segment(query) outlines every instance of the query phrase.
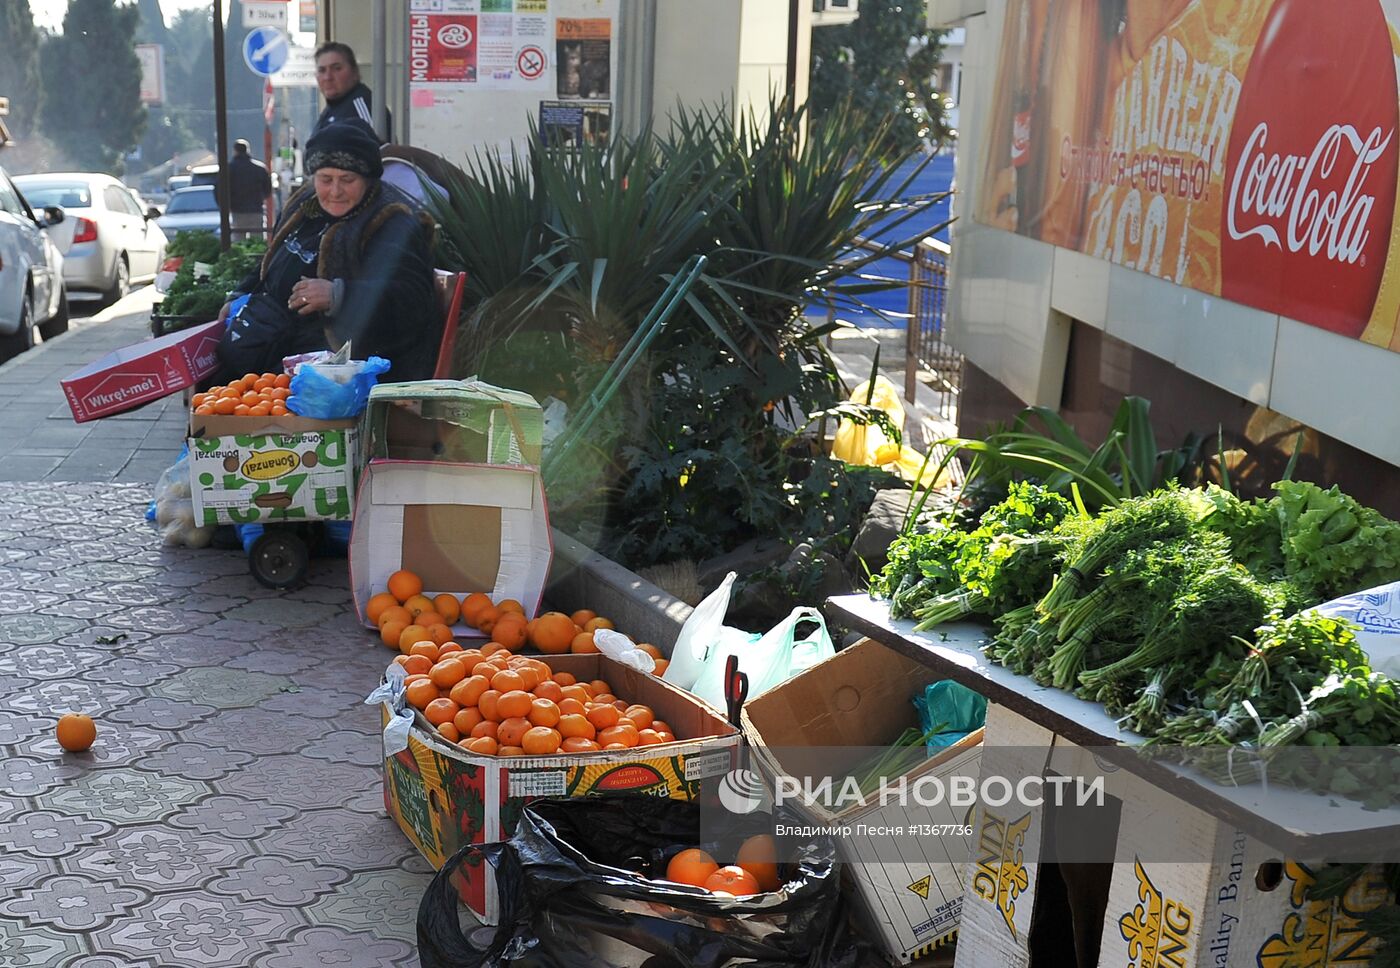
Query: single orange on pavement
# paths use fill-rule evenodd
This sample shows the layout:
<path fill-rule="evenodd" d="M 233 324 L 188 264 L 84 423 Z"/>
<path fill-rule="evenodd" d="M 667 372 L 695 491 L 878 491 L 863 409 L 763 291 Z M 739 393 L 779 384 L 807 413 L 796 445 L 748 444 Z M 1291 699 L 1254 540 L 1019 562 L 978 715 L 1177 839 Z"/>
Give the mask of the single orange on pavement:
<path fill-rule="evenodd" d="M 96 726 L 91 718 L 82 713 L 68 713 L 59 718 L 56 728 L 56 737 L 61 747 L 68 752 L 82 752 L 91 748 L 97 736 Z"/>

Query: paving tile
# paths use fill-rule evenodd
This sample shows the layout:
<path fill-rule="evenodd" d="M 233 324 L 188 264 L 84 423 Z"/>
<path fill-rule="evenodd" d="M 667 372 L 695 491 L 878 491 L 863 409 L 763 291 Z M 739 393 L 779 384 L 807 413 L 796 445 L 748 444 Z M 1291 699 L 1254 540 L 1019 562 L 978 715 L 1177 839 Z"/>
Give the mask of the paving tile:
<path fill-rule="evenodd" d="M 14 746 L 45 731 L 47 725 L 35 717 L 5 710 L 0 710 L 0 746 Z"/>
<path fill-rule="evenodd" d="M 305 651 L 300 652 L 278 649 L 259 649 L 230 659 L 224 663 L 225 667 L 282 676 L 287 676 L 310 668 L 324 662 L 324 658 Z"/>
<path fill-rule="evenodd" d="M 75 632 L 84 626 L 84 621 L 80 619 L 45 615 L 0 615 L 0 641 L 22 644 L 38 644 L 52 642 L 61 637 Z"/>
<path fill-rule="evenodd" d="M 292 684 L 291 680 L 284 677 L 236 669 L 217 667 L 205 667 L 183 671 L 152 687 L 150 691 L 156 695 L 176 700 L 205 703 L 227 709 L 252 705 L 277 694 Z"/>
<path fill-rule="evenodd" d="M 133 769 L 114 769 L 87 774 L 62 790 L 42 798 L 41 804 L 64 813 L 105 820 L 118 825 L 150 822 L 168 817 L 211 793 L 213 789 L 203 781 L 167 774 L 160 775 Z"/>
<path fill-rule="evenodd" d="M 83 712 L 95 718 L 127 706 L 139 696 L 139 691 L 111 683 L 90 681 L 78 677 L 83 673 L 73 673 L 66 676 L 51 678 L 12 698 L 8 704 L 13 710 L 54 718 L 69 712 Z"/>
<path fill-rule="evenodd" d="M 0 846 L 18 851 L 33 857 L 62 857 L 85 849 L 99 837 L 114 830 L 111 824 L 93 819 L 66 816 L 51 810 L 24 811 L 8 819 L 0 830 Z"/>
<path fill-rule="evenodd" d="M 40 885 L 20 889 L 13 898 L 0 904 L 0 915 L 23 919 L 30 924 L 48 925 L 64 931 L 87 932 L 109 923 L 115 918 L 129 915 L 133 907 L 150 899 L 146 892 L 110 882 L 101 882 L 73 875 L 50 878 Z"/>
<path fill-rule="evenodd" d="M 177 775 L 204 781 L 217 780 L 243 768 L 255 760 L 254 754 L 205 744 L 180 742 L 176 743 L 142 759 L 138 767 L 152 772 Z"/>
<path fill-rule="evenodd" d="M 253 621 L 273 624 L 281 628 L 303 628 L 323 626 L 336 616 L 341 610 L 333 606 L 300 601 L 292 598 L 280 597 L 261 602 L 252 602 L 229 610 L 226 615 L 229 619 Z"/>
<path fill-rule="evenodd" d="M 350 764 L 364 769 L 373 769 L 377 772 L 382 766 L 384 760 L 381 732 L 367 733 L 349 730 L 342 730 L 325 737 L 322 741 L 305 747 L 301 755 L 334 763 Z"/>
<path fill-rule="evenodd" d="M 222 793 L 304 809 L 310 809 L 339 804 L 344 797 L 379 785 L 379 777 L 353 765 L 335 763 L 294 755 L 261 756 L 253 768 L 238 771 L 214 782 L 214 786 Z"/>
<path fill-rule="evenodd" d="M 52 968 L 85 951 L 83 941 L 76 935 L 46 927 L 30 926 L 16 919 L 0 919 L 0 964 L 8 968 Z"/>
<path fill-rule="evenodd" d="M 184 738 L 261 755 L 297 752 L 318 738 L 300 726 L 294 717 L 256 708 L 224 711 L 190 728 Z"/>
<path fill-rule="evenodd" d="M 275 905 L 302 908 L 337 891 L 338 886 L 351 879 L 349 872 L 339 868 L 303 860 L 291 860 L 279 857 L 257 856 L 248 859 L 207 885 L 209 892 L 239 898 L 244 901 L 261 901 Z"/>
<path fill-rule="evenodd" d="M 358 872 L 335 891 L 312 904 L 306 914 L 313 923 L 339 926 L 351 931 L 364 931 L 383 939 L 395 939 L 416 945 L 416 927 L 418 911 L 422 897 L 432 878 L 431 873 L 413 873 L 400 869 Z"/>
<path fill-rule="evenodd" d="M 254 968 L 304 968 L 315 965 L 334 965 L 338 968 L 376 968 L 397 963 L 412 955 L 412 948 L 400 941 L 376 939 L 362 932 L 350 932 L 343 929 L 327 927 L 314 927 L 297 933 L 289 943 L 279 943 L 277 953 L 262 957 L 254 963 Z"/>
<path fill-rule="evenodd" d="M 159 730 L 176 731 L 189 729 L 194 724 L 214 714 L 217 708 L 205 704 L 182 702 L 159 696 L 146 696 L 131 701 L 109 713 L 107 718 L 132 725 L 140 725 Z"/>
<path fill-rule="evenodd" d="M 101 666 L 103 678 L 115 683 L 137 688 L 150 686 L 179 671 L 181 667 L 171 663 L 166 663 L 130 656 L 123 656 L 114 659 Z"/>
<path fill-rule="evenodd" d="M 102 838 L 80 853 L 63 861 L 68 869 L 91 874 L 96 877 L 142 888 L 153 893 L 167 893 L 196 887 L 234 866 L 242 859 L 251 855 L 251 846 L 245 842 L 204 834 L 193 836 L 190 832 L 173 829 L 165 823 L 148 825 L 125 826 Z"/>
<path fill-rule="evenodd" d="M 221 795 L 212 797 L 199 804 L 187 808 L 170 820 L 171 826 L 234 839 L 250 839 L 262 837 L 272 831 L 280 832 L 296 814 L 295 809 L 277 804 L 252 802 L 238 797 Z"/>
<path fill-rule="evenodd" d="M 334 857 L 337 864 L 360 869 L 394 868 L 414 849 L 392 820 L 329 809 L 301 813 L 278 829 L 268 832 L 261 844 L 268 854 L 317 861 Z"/>
<path fill-rule="evenodd" d="M 334 719 L 348 715 L 358 719 L 363 697 L 357 694 L 338 690 L 327 690 L 309 689 L 293 686 L 279 694 L 259 703 L 258 708 L 268 711 L 319 720 Z M 335 728 L 333 723 L 330 727 L 320 725 L 316 728 Z"/>
<path fill-rule="evenodd" d="M 84 770 L 100 770 L 137 764 L 172 741 L 171 734 L 140 726 L 118 722 L 105 716 L 96 718 L 98 734 L 91 750 L 81 753 L 69 753 L 61 750 L 50 722 L 43 722 L 41 732 L 16 747 L 19 754 L 45 761 L 59 761 L 65 767 L 62 776 L 65 781 L 80 775 Z"/>
<path fill-rule="evenodd" d="M 297 914 L 287 909 L 256 902 L 228 905 L 227 900 L 196 893 L 163 895 L 136 909 L 131 917 L 113 926 L 97 931 L 94 936 L 97 946 L 175 964 L 205 968 L 247 968 L 254 956 L 265 950 L 268 942 L 289 938 L 293 928 L 303 926 Z"/>
<path fill-rule="evenodd" d="M 71 774 L 71 770 L 65 770 L 62 763 L 51 760 L 38 760 L 15 756 L 0 761 L 0 788 L 12 796 L 31 797 L 64 783 Z"/>

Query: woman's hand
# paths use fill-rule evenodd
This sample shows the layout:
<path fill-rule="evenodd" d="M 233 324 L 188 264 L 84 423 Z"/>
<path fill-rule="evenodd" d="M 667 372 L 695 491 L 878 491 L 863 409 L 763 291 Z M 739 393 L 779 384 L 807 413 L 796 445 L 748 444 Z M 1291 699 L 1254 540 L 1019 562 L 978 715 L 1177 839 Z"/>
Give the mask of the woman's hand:
<path fill-rule="evenodd" d="M 219 311 L 217 318 L 217 322 L 225 324 L 232 305 L 232 300 L 229 301 L 225 302 Z"/>
<path fill-rule="evenodd" d="M 328 313 L 332 307 L 333 285 L 329 280 L 317 279 L 301 279 L 293 286 L 289 302 L 289 308 L 304 316 L 319 313 Z"/>

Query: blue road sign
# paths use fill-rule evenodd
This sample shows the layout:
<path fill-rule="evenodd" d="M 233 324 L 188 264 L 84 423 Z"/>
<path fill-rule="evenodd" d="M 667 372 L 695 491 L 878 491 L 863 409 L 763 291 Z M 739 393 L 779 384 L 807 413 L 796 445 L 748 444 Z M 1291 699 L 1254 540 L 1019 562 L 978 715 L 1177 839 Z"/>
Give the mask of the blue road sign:
<path fill-rule="evenodd" d="M 245 38 L 242 50 L 246 64 L 254 73 L 264 77 L 269 77 L 279 72 L 285 64 L 289 55 L 289 46 L 287 36 L 277 28 L 264 26 L 253 29 Z"/>

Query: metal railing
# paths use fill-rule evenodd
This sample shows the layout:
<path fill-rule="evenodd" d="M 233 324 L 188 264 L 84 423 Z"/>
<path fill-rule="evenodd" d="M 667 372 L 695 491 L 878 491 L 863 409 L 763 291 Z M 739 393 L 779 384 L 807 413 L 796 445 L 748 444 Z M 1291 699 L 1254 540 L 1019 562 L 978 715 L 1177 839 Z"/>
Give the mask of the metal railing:
<path fill-rule="evenodd" d="M 901 251 L 888 254 L 906 266 L 908 274 L 904 395 L 909 402 L 915 402 L 920 372 L 928 373 L 931 377 L 925 381 L 937 398 L 936 410 L 941 418 L 955 419 L 961 384 L 963 356 L 945 341 L 948 306 L 948 273 L 951 250 L 948 244 L 928 236 L 920 241 L 912 251 Z M 878 251 L 880 245 L 860 238 L 855 247 L 865 251 Z"/>

